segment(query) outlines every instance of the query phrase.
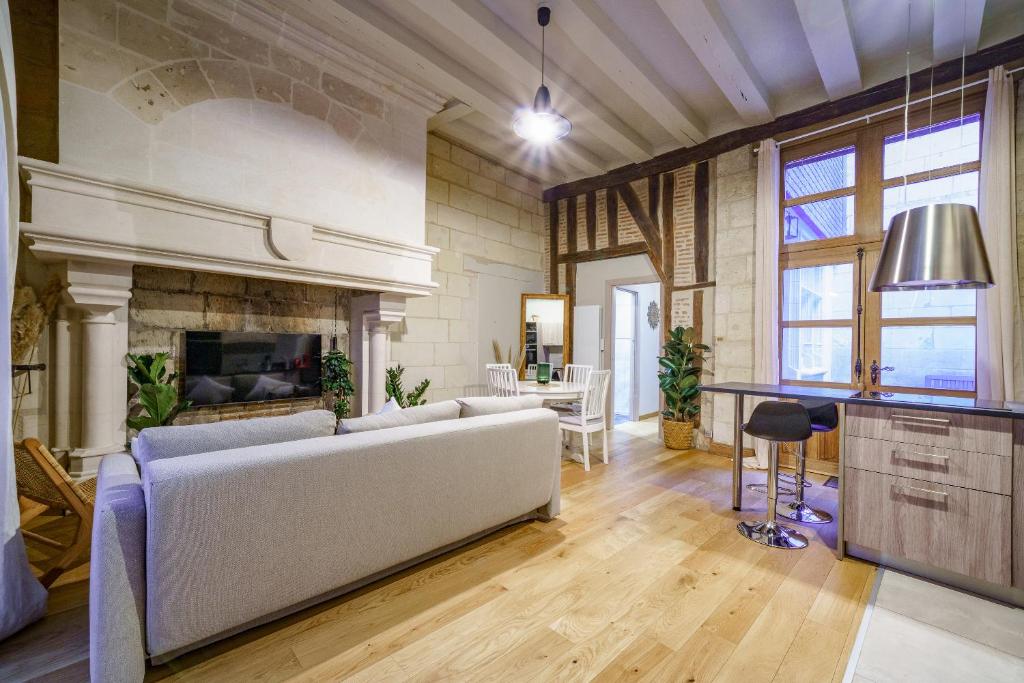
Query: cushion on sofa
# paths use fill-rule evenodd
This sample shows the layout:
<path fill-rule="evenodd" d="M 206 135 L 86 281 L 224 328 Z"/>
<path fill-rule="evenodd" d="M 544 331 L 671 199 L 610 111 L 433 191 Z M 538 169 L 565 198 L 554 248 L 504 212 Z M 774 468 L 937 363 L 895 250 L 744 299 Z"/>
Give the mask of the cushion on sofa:
<path fill-rule="evenodd" d="M 502 413 L 530 409 L 541 408 L 543 404 L 542 397 L 535 395 L 527 395 L 515 397 L 468 397 L 455 399 L 461 405 L 461 418 Z"/>
<path fill-rule="evenodd" d="M 292 415 L 217 422 L 208 424 L 153 427 L 142 430 L 133 442 L 132 454 L 140 464 L 158 459 L 270 444 L 333 435 L 337 417 L 332 412 L 325 410 L 313 410 Z"/>
<path fill-rule="evenodd" d="M 340 419 L 337 429 L 337 434 L 348 434 L 437 421 L 456 419 L 460 417 L 460 406 L 455 400 L 448 400 L 435 403 L 355 418 Z"/>

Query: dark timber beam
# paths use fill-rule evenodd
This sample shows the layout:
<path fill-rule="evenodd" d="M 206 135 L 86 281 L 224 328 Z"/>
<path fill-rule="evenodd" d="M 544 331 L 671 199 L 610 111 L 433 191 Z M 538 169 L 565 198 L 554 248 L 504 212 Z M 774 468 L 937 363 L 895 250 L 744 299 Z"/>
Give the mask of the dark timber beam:
<path fill-rule="evenodd" d="M 904 97 L 906 84 L 905 77 L 900 77 L 852 95 L 784 115 L 769 122 L 719 135 L 695 146 L 670 151 L 644 162 L 620 167 L 605 174 L 567 183 L 550 188 L 544 192 L 544 201 L 550 201 L 599 189 L 617 186 L 715 157 L 725 152 L 797 129 L 846 116 Z M 972 76 L 997 66 L 1024 59 L 1024 34 L 967 56 L 964 65 L 964 77 Z M 961 60 L 957 58 L 938 65 L 931 69 L 923 69 L 911 75 L 911 90 L 915 92 L 927 90 L 933 81 L 936 87 L 961 79 Z"/>
<path fill-rule="evenodd" d="M 616 190 L 637 224 L 646 243 L 648 253 L 655 271 L 662 282 L 667 282 L 662 263 L 662 241 L 657 227 L 644 208 L 637 194 L 629 184 L 618 185 Z"/>

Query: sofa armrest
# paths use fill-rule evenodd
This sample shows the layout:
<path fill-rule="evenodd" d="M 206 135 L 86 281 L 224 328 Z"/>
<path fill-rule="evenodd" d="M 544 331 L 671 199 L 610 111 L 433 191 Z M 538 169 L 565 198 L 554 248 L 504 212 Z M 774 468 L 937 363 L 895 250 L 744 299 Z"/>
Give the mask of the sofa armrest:
<path fill-rule="evenodd" d="M 90 677 L 92 681 L 140 681 L 144 680 L 146 655 L 145 646 L 145 562 L 146 508 L 140 476 L 134 459 L 126 454 L 111 454 L 102 459 L 99 470 L 92 535 L 89 604 L 90 634 Z"/>

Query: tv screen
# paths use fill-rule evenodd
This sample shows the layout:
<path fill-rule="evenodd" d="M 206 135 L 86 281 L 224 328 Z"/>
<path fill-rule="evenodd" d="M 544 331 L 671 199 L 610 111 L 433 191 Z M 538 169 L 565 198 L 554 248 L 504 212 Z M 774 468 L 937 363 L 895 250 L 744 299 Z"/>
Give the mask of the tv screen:
<path fill-rule="evenodd" d="M 196 406 L 265 401 L 319 396 L 321 373 L 321 336 L 314 334 L 278 334 L 272 333 L 187 331 L 185 335 L 185 361 L 184 396 Z"/>

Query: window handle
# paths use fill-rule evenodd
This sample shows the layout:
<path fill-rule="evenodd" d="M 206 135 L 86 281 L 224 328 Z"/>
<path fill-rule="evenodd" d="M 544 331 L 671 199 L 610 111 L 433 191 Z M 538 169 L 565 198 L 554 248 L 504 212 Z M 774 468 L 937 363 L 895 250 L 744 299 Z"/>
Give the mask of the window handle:
<path fill-rule="evenodd" d="M 877 360 L 872 360 L 870 368 L 870 377 L 872 385 L 877 385 L 881 371 L 893 371 L 896 369 L 892 366 L 879 366 Z"/>

